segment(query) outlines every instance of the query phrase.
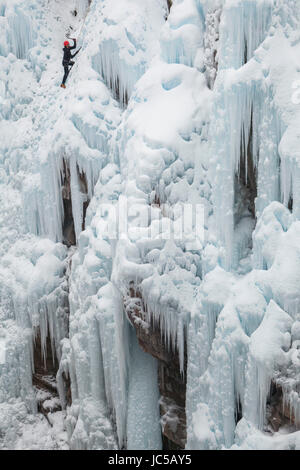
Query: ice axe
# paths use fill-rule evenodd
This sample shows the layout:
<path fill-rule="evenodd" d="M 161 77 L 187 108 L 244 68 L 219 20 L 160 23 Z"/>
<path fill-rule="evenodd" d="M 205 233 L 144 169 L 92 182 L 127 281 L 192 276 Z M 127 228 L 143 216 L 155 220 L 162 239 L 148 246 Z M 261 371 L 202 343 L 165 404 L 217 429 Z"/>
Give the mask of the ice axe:
<path fill-rule="evenodd" d="M 73 58 L 79 53 L 82 48 L 83 47 L 80 47 L 73 56 L 72 58 Z"/>

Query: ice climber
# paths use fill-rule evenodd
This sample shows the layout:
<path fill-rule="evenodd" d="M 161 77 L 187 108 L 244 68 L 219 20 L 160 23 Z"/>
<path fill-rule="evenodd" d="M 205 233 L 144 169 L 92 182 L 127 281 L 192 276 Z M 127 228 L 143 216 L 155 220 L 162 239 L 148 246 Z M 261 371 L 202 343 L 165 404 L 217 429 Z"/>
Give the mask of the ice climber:
<path fill-rule="evenodd" d="M 71 48 L 69 41 L 65 41 L 64 44 L 63 52 L 64 52 L 63 60 L 62 64 L 64 68 L 64 75 L 63 80 L 61 86 L 62 88 L 66 88 L 65 84 L 70 71 L 75 62 L 70 59 L 72 59 L 77 55 L 80 50 L 80 49 L 74 54 L 72 56 L 71 50 L 76 49 L 76 40 L 75 38 L 71 38 L 73 41 L 73 45 Z"/>

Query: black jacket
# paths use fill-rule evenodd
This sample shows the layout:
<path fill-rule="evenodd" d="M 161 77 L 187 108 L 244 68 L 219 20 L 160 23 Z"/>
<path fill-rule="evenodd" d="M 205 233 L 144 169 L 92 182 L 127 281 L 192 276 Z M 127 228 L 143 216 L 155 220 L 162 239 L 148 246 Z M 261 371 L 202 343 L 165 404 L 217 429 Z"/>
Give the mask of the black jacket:
<path fill-rule="evenodd" d="M 64 47 L 63 50 L 64 53 L 63 60 L 62 64 L 64 65 L 68 65 L 71 59 L 71 58 L 75 57 L 76 54 L 72 55 L 70 51 L 76 48 L 76 39 L 73 39 L 74 45 L 71 47 Z"/>

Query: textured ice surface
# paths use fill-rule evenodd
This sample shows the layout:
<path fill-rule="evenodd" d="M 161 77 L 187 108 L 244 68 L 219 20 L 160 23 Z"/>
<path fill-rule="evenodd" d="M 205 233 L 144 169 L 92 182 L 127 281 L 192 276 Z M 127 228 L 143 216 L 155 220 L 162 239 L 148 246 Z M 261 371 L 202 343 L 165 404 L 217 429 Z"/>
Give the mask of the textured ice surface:
<path fill-rule="evenodd" d="M 297 0 L 174 0 L 169 14 L 165 0 L 92 0 L 0 0 L 0 448 L 71 449 L 161 448 L 156 360 L 145 355 L 137 344 L 134 331 L 124 312 L 124 302 L 131 284 L 141 293 L 149 320 L 160 326 L 166 344 L 178 348 L 183 371 L 185 337 L 187 333 L 187 448 L 299 449 L 300 402 L 299 398 L 300 282 L 299 100 L 300 10 Z M 37 410 L 36 396 L 32 384 L 34 336 L 40 330 L 44 355 L 47 336 L 60 362 L 57 381 L 63 411 L 50 414 L 48 422 Z M 277 383 L 296 423 L 274 432 L 266 422 L 271 383 Z M 77 38 L 82 47 L 64 90 L 60 89 L 62 45 L 66 33 Z M 195 220 L 181 238 L 169 234 L 180 234 L 183 203 L 205 207 L 204 237 L 195 236 Z M 117 206 L 121 195 L 131 208 L 127 232 L 117 241 L 109 230 L 112 215 L 106 208 Z M 72 209 L 76 247 L 66 248 L 66 209 L 63 194 Z M 69 376 L 73 405 L 67 405 L 65 378 Z M 69 188 L 63 177 L 68 172 Z"/>
<path fill-rule="evenodd" d="M 136 339 L 133 337 L 131 345 L 133 362 L 131 368 L 130 383 L 128 393 L 128 409 L 127 432 L 127 446 L 128 450 L 160 450 L 162 446 L 159 409 L 159 394 L 158 387 L 153 387 L 153 384 L 157 383 L 157 361 L 149 355 L 140 351 Z M 139 406 L 137 406 L 137 397 L 141 396 L 145 397 L 140 402 Z"/>

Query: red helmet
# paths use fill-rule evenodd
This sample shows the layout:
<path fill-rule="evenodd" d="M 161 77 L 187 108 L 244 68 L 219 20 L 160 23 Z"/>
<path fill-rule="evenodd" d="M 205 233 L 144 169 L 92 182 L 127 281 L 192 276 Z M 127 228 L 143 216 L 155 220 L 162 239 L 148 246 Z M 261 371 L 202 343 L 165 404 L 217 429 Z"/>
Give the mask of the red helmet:
<path fill-rule="evenodd" d="M 69 46 L 69 41 L 65 41 L 64 44 L 64 46 Z"/>

